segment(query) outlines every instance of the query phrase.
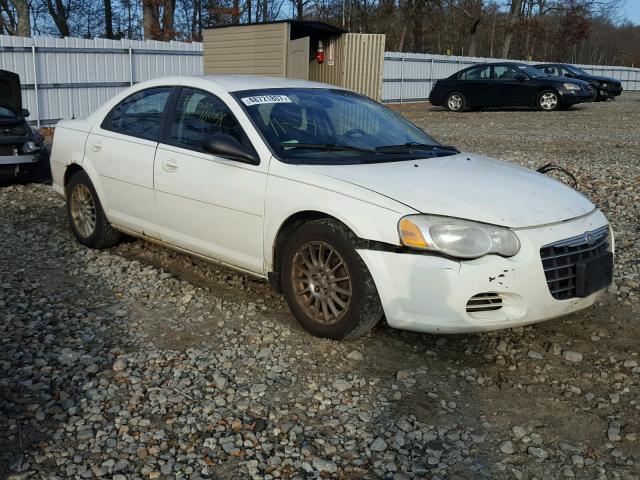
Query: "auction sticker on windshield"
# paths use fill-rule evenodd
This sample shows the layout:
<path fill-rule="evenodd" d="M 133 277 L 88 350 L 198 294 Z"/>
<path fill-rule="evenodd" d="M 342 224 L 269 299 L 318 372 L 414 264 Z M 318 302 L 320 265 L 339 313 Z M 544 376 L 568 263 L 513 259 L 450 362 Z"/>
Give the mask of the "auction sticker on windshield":
<path fill-rule="evenodd" d="M 263 104 L 286 103 L 292 103 L 288 96 L 284 95 L 264 95 L 262 96 L 256 96 L 246 97 L 242 98 L 243 103 L 248 106 Z"/>

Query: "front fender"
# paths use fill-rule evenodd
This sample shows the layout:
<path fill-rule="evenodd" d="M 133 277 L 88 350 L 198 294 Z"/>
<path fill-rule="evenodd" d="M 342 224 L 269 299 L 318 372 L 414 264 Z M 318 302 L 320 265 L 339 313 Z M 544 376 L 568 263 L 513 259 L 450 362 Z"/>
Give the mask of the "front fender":
<path fill-rule="evenodd" d="M 343 223 L 360 238 L 382 242 L 394 245 L 400 245 L 397 228 L 397 223 L 402 216 L 417 212 L 411 208 L 382 196 L 362 189 L 362 197 L 356 195 L 357 187 L 343 185 L 345 191 L 337 191 L 338 183 L 332 189 L 327 185 L 316 185 L 296 179 L 270 174 L 267 181 L 264 228 L 264 255 L 266 272 L 273 271 L 274 248 L 279 231 L 290 217 L 301 212 L 318 212 L 335 218 Z"/>

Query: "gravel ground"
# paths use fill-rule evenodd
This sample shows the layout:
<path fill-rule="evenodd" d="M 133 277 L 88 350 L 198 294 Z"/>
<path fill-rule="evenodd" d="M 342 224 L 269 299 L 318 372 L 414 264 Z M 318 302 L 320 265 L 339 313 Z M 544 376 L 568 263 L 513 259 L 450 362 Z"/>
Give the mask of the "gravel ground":
<path fill-rule="evenodd" d="M 626 94 L 615 103 L 584 105 L 567 112 L 544 113 L 521 111 L 451 114 L 421 105 L 399 107 L 403 113 L 445 143 L 534 167 L 552 161 L 576 171 L 581 189 L 605 211 L 617 232 L 618 264 L 615 284 L 600 304 L 585 312 L 531 327 L 475 335 L 435 336 L 393 330 L 382 324 L 364 338 L 342 343 L 310 337 L 294 322 L 281 297 L 251 278 L 133 239 L 107 251 L 89 251 L 75 242 L 66 224 L 63 203 L 46 185 L 8 186 L 0 190 L 0 478 L 229 479 L 253 478 L 526 479 L 583 478 L 588 479 L 640 479 L 640 372 L 638 201 L 640 178 L 640 95 Z"/>

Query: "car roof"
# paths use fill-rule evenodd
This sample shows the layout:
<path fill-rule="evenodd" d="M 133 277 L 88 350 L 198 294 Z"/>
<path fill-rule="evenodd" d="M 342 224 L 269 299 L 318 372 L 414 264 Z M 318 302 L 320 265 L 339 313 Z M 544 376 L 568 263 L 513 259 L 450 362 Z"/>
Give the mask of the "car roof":
<path fill-rule="evenodd" d="M 144 86 L 167 84 L 172 85 L 187 84 L 198 87 L 203 88 L 214 85 L 219 89 L 228 92 L 232 92 L 256 89 L 281 88 L 324 88 L 341 89 L 341 87 L 322 83 L 305 80 L 280 77 L 247 75 L 202 75 L 200 76 L 181 76 L 160 78 L 144 82 Z"/>
<path fill-rule="evenodd" d="M 479 67 L 494 66 L 511 66 L 517 68 L 523 66 L 531 66 L 524 62 L 504 61 L 506 62 L 492 62 L 480 63 L 472 65 L 460 71 L 465 71 L 471 69 Z"/>

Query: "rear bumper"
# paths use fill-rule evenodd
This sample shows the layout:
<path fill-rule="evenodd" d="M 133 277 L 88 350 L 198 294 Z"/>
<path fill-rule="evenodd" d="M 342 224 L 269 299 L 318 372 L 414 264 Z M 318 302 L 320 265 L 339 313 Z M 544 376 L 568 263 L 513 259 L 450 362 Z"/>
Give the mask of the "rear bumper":
<path fill-rule="evenodd" d="M 487 331 L 536 323 L 571 313 L 591 306 L 597 300 L 600 291 L 585 298 L 573 298 L 566 300 L 556 300 L 549 291 L 540 255 L 540 247 L 549 243 L 568 238 L 607 225 L 607 220 L 601 212 L 597 211 L 590 215 L 570 222 L 539 228 L 517 230 L 522 246 L 521 250 L 515 257 L 507 258 L 491 255 L 469 261 L 458 261 L 437 256 L 388 252 L 369 250 L 358 250 L 374 279 L 389 325 L 395 328 L 432 333 L 461 333 Z M 501 296 L 502 306 L 496 310 L 467 312 L 467 304 L 472 296 L 486 293 Z"/>

